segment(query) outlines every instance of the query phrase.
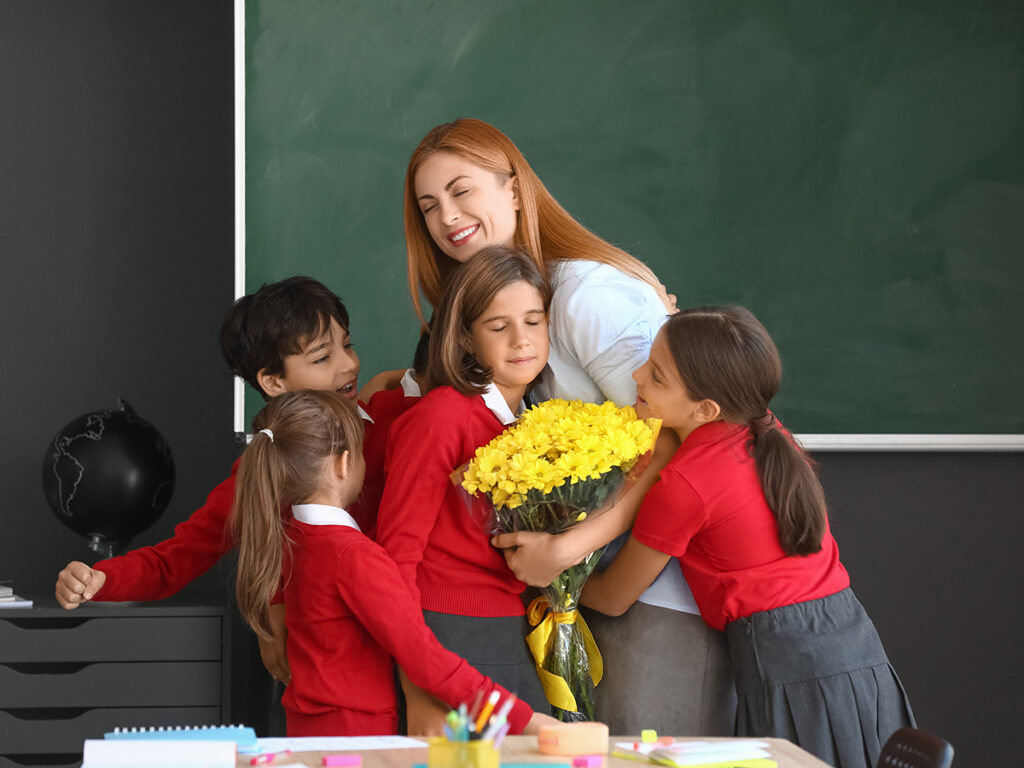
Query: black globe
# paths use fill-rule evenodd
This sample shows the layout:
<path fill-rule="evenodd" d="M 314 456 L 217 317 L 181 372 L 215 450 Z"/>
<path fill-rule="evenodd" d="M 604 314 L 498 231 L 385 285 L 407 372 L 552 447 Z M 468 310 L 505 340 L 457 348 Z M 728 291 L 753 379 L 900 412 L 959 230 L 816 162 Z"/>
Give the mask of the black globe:
<path fill-rule="evenodd" d="M 122 398 L 118 410 L 96 411 L 72 420 L 54 437 L 43 462 L 42 479 L 46 499 L 59 520 L 70 529 L 88 538 L 91 548 L 107 557 L 124 550 L 133 537 L 153 524 L 168 506 L 173 492 L 175 477 L 174 461 L 169 446 L 156 428 L 141 418 Z"/>

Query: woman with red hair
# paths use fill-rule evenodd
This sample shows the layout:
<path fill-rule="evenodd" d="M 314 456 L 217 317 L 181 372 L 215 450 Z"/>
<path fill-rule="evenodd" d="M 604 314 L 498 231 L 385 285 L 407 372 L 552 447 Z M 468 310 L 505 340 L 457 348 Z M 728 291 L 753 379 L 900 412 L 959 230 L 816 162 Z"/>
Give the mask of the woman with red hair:
<path fill-rule="evenodd" d="M 532 392 L 534 402 L 555 397 L 632 405 L 637 397 L 632 372 L 644 364 L 658 330 L 675 308 L 675 301 L 648 266 L 582 226 L 554 199 L 513 142 L 497 128 L 480 120 L 464 118 L 432 128 L 412 154 L 405 179 L 404 210 L 409 287 L 418 317 L 425 319 L 421 296 L 435 307 L 452 272 L 487 246 L 515 246 L 525 251 L 552 284 L 549 362 Z M 614 619 L 592 614 L 592 629 L 605 657 L 605 678 L 596 691 L 598 717 L 616 733 L 634 733 L 650 727 L 669 733 L 731 734 L 734 714 L 731 674 L 724 637 L 705 626 L 677 565 L 671 564 L 628 614 Z M 667 437 L 648 473 L 613 509 L 559 536 L 520 532 L 494 537 L 516 575 L 530 585 L 546 585 L 563 569 L 628 531 L 645 491 L 676 446 Z M 636 659 L 632 650 L 641 632 L 647 642 L 655 637 L 655 654 Z M 410 733 L 418 716 L 414 691 L 410 705 Z"/>

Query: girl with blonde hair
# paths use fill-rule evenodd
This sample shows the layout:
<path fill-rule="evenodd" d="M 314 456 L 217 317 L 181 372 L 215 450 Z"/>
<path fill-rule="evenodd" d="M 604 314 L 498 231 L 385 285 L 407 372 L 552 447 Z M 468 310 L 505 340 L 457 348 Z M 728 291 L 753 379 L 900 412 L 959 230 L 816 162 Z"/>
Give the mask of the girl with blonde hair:
<path fill-rule="evenodd" d="M 355 404 L 337 391 L 302 390 L 276 396 L 253 419 L 253 439 L 240 460 L 230 521 L 239 549 L 237 584 L 238 607 L 244 619 L 262 639 L 273 636 L 269 606 L 283 584 L 288 659 L 292 676 L 283 698 L 289 736 L 385 735 L 398 732 L 393 657 L 412 679 L 453 707 L 473 699 L 477 692 L 510 694 L 440 644 L 424 623 L 419 603 L 411 594 L 396 566 L 383 549 L 361 533 L 358 523 L 344 508 L 358 496 L 366 469 L 362 455 L 363 429 Z M 536 729 L 549 716 L 532 713 L 526 703 L 517 700 L 508 714 L 513 732 Z"/>

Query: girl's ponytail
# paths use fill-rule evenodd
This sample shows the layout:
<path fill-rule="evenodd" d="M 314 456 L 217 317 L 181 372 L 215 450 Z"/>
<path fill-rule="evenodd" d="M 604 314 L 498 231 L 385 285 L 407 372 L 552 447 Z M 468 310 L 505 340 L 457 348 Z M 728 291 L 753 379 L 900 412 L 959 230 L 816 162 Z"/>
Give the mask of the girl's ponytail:
<path fill-rule="evenodd" d="M 768 506 L 776 517 L 780 545 L 787 555 L 805 556 L 820 551 L 825 531 L 825 503 L 824 492 L 816 473 L 813 462 L 793 441 L 790 435 L 784 433 L 774 415 L 769 413 L 750 422 L 752 441 L 751 450 Z"/>
<path fill-rule="evenodd" d="M 824 494 L 812 461 L 783 429 L 768 407 L 778 388 L 781 377 L 781 364 L 776 346 L 763 326 L 747 309 L 734 306 L 689 308 L 671 316 L 665 324 L 666 337 L 681 378 L 693 400 L 711 399 L 718 403 L 726 421 L 748 425 L 751 433 L 750 449 L 768 505 L 776 517 L 780 544 L 786 555 L 804 556 L 820 551 L 826 526 L 826 510 Z"/>
<path fill-rule="evenodd" d="M 284 515 L 288 506 L 306 501 L 318 492 L 327 460 L 348 451 L 358 456 L 362 449 L 363 428 L 354 403 L 336 392 L 304 390 L 275 396 L 256 416 L 252 423 L 254 436 L 241 458 L 237 474 L 230 524 L 233 537 L 239 549 L 236 589 L 238 607 L 243 618 L 261 638 L 272 638 L 269 616 L 270 602 L 288 579 L 283 566 L 289 542 L 285 530 Z"/>
<path fill-rule="evenodd" d="M 280 458 L 275 456 L 274 438 L 264 432 L 255 431 L 253 440 L 241 458 L 236 477 L 235 493 L 231 516 L 231 529 L 239 550 L 236 583 L 236 592 L 239 611 L 245 622 L 263 639 L 270 639 L 272 635 L 268 610 L 272 598 L 281 586 L 283 552 L 286 540 L 281 512 L 283 497 Z"/>

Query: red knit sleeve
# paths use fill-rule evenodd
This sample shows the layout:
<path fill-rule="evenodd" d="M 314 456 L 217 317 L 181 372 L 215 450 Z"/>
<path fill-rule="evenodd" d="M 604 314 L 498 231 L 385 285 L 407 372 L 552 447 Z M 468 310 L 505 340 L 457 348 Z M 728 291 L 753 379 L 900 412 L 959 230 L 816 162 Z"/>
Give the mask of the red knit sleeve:
<path fill-rule="evenodd" d="M 449 476 L 459 462 L 459 426 L 462 414 L 438 406 L 439 398 L 427 398 L 396 421 L 391 431 L 386 462 L 386 480 L 380 504 L 377 523 L 377 541 L 394 560 L 416 600 L 420 600 L 416 577 L 419 564 L 451 483 Z M 446 399 L 450 403 L 459 403 L 462 397 Z"/>
<path fill-rule="evenodd" d="M 339 551 L 337 558 L 338 588 L 342 598 L 360 622 L 374 638 L 396 661 L 413 683 L 454 707 L 464 702 L 470 703 L 481 688 L 486 696 L 497 688 L 503 701 L 510 695 L 508 691 L 479 672 L 465 660 L 443 647 L 424 622 L 418 599 L 411 594 L 397 566 L 382 548 L 360 536 L 352 545 Z M 517 700 L 508 717 L 511 731 L 520 734 L 533 713 L 527 704 Z"/>
<path fill-rule="evenodd" d="M 212 490 L 203 506 L 198 509 L 187 519 L 177 525 L 173 536 L 155 545 L 141 548 L 120 556 L 98 562 L 92 567 L 107 574 L 106 582 L 94 599 L 100 601 L 146 601 L 163 599 L 176 593 L 215 564 L 233 545 L 227 526 L 234 495 L 236 463 L 230 477 Z"/>

